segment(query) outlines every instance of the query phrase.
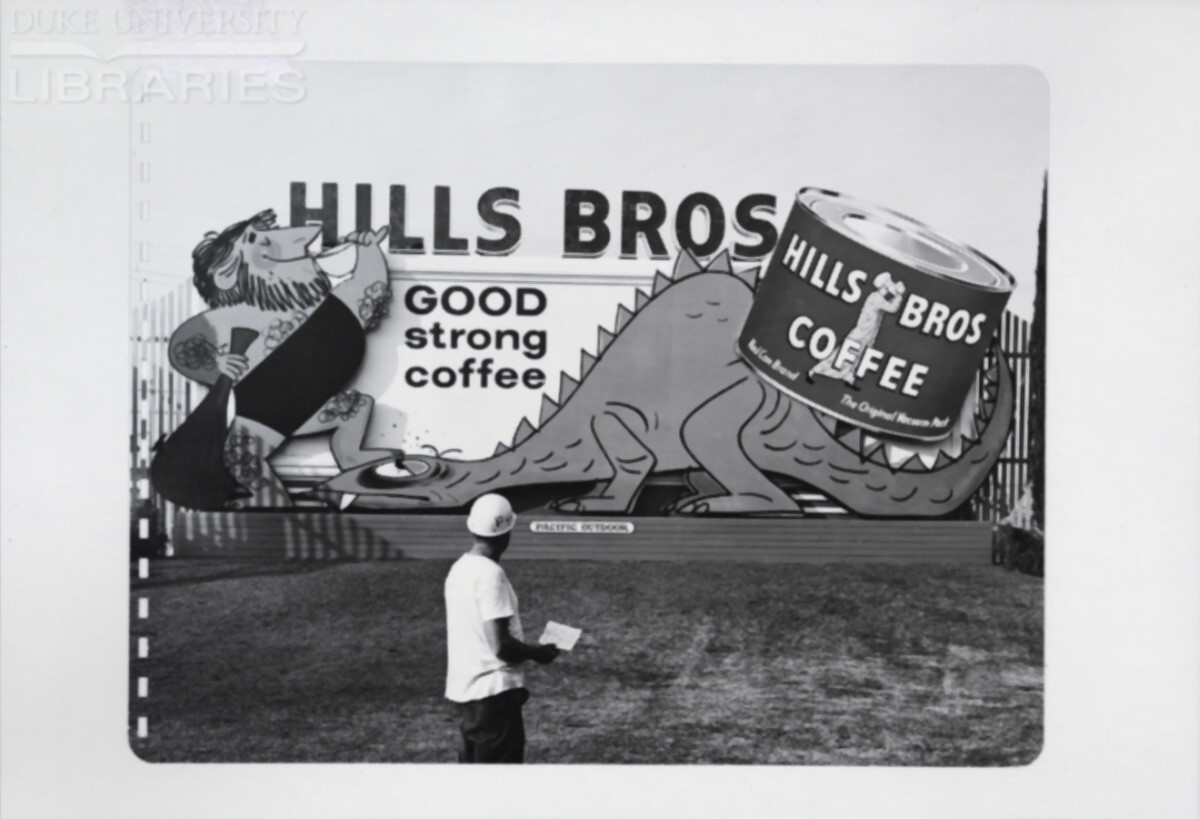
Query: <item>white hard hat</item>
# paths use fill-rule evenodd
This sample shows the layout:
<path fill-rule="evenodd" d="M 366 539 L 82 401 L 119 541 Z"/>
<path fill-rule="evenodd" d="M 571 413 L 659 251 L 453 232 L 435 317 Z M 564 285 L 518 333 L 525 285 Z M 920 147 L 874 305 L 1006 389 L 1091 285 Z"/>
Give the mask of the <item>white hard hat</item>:
<path fill-rule="evenodd" d="M 472 534 L 482 537 L 495 537 L 509 532 L 515 524 L 516 516 L 508 500 L 499 494 L 484 494 L 473 503 L 467 521 L 467 528 Z"/>

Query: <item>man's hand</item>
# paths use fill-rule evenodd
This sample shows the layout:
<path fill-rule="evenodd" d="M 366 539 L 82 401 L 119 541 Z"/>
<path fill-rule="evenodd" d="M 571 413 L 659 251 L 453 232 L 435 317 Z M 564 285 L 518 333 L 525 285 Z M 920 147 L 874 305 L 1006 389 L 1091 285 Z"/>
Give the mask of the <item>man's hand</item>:
<path fill-rule="evenodd" d="M 367 230 L 355 231 L 344 237 L 343 241 L 369 247 L 375 245 L 380 245 L 386 238 L 389 231 L 389 227 L 385 225 L 374 231 Z"/>
<path fill-rule="evenodd" d="M 554 643 L 550 643 L 538 646 L 532 658 L 539 664 L 544 665 L 551 663 L 560 653 L 560 649 Z"/>
<path fill-rule="evenodd" d="M 246 355 L 226 352 L 216 352 L 215 357 L 216 367 L 219 372 L 228 377 L 236 384 L 245 373 L 249 366 L 249 360 Z"/>

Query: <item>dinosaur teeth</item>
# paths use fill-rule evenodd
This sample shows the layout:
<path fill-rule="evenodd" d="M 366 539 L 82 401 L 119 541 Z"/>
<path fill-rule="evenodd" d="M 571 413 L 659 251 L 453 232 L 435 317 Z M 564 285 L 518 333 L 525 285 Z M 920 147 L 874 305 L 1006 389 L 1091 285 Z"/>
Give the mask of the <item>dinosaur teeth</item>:
<path fill-rule="evenodd" d="M 867 460 L 871 460 L 878 463 L 884 462 L 873 457 L 885 446 L 882 441 L 864 433 L 862 440 L 862 444 L 861 457 Z"/>
<path fill-rule="evenodd" d="M 839 441 L 845 446 L 855 452 L 861 452 L 861 444 L 862 432 L 861 428 L 847 425 L 848 427 L 842 434 L 838 435 Z"/>
<path fill-rule="evenodd" d="M 947 439 L 942 443 L 941 454 L 953 459 L 957 459 L 961 454 L 963 446 L 963 438 L 959 429 L 955 428 Z"/>
<path fill-rule="evenodd" d="M 858 429 L 862 431 L 857 427 L 839 419 L 835 419 L 833 430 L 834 437 L 840 439 L 844 436 L 848 435 L 851 431 Z"/>
<path fill-rule="evenodd" d="M 596 358 L 586 350 L 581 350 L 581 359 L 579 380 L 581 381 L 585 378 L 595 365 Z"/>
<path fill-rule="evenodd" d="M 560 405 L 565 403 L 577 389 L 579 382 L 572 378 L 567 373 L 563 372 L 560 375 L 560 381 L 559 396 L 558 400 Z"/>
<path fill-rule="evenodd" d="M 670 287 L 671 279 L 662 273 L 657 271 L 656 272 L 652 289 L 652 295 L 657 295 Z"/>
<path fill-rule="evenodd" d="M 513 448 L 519 445 L 525 440 L 536 430 L 530 423 L 527 418 L 523 417 L 514 435 L 513 442 Z"/>
<path fill-rule="evenodd" d="M 690 250 L 685 249 L 677 256 L 675 265 L 672 273 L 672 277 L 677 280 L 693 275 L 701 271 L 702 267 Z"/>
<path fill-rule="evenodd" d="M 868 461 L 875 464 L 891 468 L 891 465 L 887 457 L 887 446 L 881 443 L 881 445 L 865 453 L 865 456 Z"/>
<path fill-rule="evenodd" d="M 639 311 L 650 301 L 651 297 L 640 289 L 636 291 L 635 298 L 635 311 Z"/>
<path fill-rule="evenodd" d="M 920 460 L 926 469 L 932 469 L 942 454 L 941 450 L 936 444 L 930 447 L 922 447 L 917 453 Z"/>
<path fill-rule="evenodd" d="M 615 332 L 620 333 L 628 324 L 634 315 L 623 305 L 619 305 L 616 317 Z"/>
<path fill-rule="evenodd" d="M 614 335 L 602 327 L 598 327 L 598 335 L 597 354 L 601 355 L 613 341 Z"/>
<path fill-rule="evenodd" d="M 894 468 L 898 468 L 914 457 L 915 453 L 913 449 L 891 442 L 885 443 L 885 452 L 889 465 Z"/>
<path fill-rule="evenodd" d="M 555 414 L 559 410 L 559 405 L 552 400 L 547 395 L 543 394 L 540 409 L 538 425 L 543 426 L 547 420 Z"/>

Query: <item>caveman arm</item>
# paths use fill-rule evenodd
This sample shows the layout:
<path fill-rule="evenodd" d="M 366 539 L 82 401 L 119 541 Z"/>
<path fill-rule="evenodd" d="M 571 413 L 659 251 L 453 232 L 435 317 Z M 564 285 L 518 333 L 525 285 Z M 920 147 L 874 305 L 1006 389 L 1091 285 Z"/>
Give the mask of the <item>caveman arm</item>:
<path fill-rule="evenodd" d="M 359 318 L 366 330 L 370 331 L 379 326 L 387 315 L 392 296 L 389 281 L 389 274 L 384 246 L 388 232 L 386 225 L 375 231 L 361 231 L 350 234 L 346 239 L 357 246 L 357 259 L 355 267 L 349 278 L 334 287 L 332 295 L 343 301 Z"/>
<path fill-rule="evenodd" d="M 210 313 L 206 312 L 188 319 L 175 330 L 169 342 L 169 361 L 176 370 L 189 379 L 208 385 L 214 384 L 221 375 L 228 375 L 236 382 L 249 366 L 245 356 L 230 353 L 223 346 L 227 341 L 221 338 L 219 329 L 212 320 Z"/>

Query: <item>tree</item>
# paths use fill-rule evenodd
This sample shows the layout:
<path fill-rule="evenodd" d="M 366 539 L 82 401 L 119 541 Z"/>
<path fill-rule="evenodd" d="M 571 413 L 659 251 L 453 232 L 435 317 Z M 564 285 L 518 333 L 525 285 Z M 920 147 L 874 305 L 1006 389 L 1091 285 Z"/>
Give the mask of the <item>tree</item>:
<path fill-rule="evenodd" d="M 1030 470 L 1033 506 L 1033 519 L 1038 528 L 1044 531 L 1045 523 L 1044 489 L 1045 469 L 1045 414 L 1046 392 L 1045 376 L 1046 358 L 1046 256 L 1048 175 L 1044 175 L 1041 218 L 1038 230 L 1038 250 L 1035 275 L 1034 311 L 1030 342 L 1029 441 Z"/>

